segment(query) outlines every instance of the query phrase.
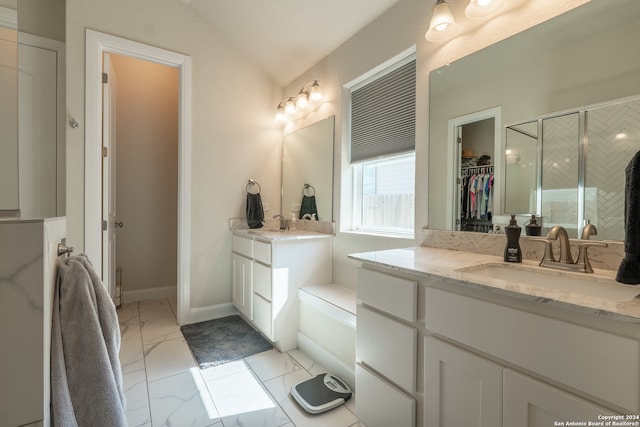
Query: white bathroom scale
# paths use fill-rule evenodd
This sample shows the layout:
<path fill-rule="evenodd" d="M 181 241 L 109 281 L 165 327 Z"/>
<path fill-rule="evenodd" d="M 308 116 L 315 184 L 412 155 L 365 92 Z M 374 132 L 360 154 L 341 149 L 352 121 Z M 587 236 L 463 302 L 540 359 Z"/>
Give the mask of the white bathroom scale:
<path fill-rule="evenodd" d="M 343 381 L 336 377 L 327 373 L 324 373 L 298 383 L 293 386 L 291 390 L 291 395 L 306 412 L 313 414 L 319 414 L 330 410 L 342 405 L 351 398 L 352 394 L 351 390 Z"/>

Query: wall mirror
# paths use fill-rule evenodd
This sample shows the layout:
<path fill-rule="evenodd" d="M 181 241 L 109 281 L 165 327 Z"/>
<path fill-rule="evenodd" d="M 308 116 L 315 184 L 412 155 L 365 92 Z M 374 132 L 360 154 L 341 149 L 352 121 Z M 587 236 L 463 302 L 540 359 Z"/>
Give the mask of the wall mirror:
<path fill-rule="evenodd" d="M 495 156 L 495 193 L 500 203 L 493 207 L 495 215 L 543 213 L 550 211 L 547 206 L 533 206 L 539 195 L 533 194 L 538 179 L 544 181 L 544 167 L 525 160 L 533 155 L 533 148 L 522 130 L 537 138 L 537 119 L 581 110 L 583 106 L 595 105 L 640 94 L 640 58 L 635 53 L 635 41 L 640 38 L 640 3 L 633 0 L 620 0 L 613 8 L 607 1 L 593 1 L 566 13 L 434 71 L 430 73 L 429 170 L 429 227 L 436 229 L 453 229 L 451 220 L 442 208 L 442 201 L 455 197 L 452 189 L 442 185 L 443 179 L 453 175 L 450 123 L 452 119 L 499 106 L 502 125 L 499 149 Z M 515 169 L 516 158 L 505 152 L 508 137 L 515 144 L 526 146 L 527 154 L 520 153 L 519 166 L 539 170 L 542 174 L 516 176 Z M 599 226 L 598 239 L 619 239 L 620 234 Z M 564 158 L 578 166 L 579 149 L 564 150 Z M 608 167 L 624 169 L 630 158 L 627 154 L 618 156 L 619 164 Z M 582 206 L 575 205 L 584 219 L 590 217 L 588 201 Z M 545 145 L 548 154 L 554 149 L 562 151 L 560 143 L 549 141 Z M 577 232 L 584 225 L 573 222 L 571 227 Z M 618 223 L 614 228 L 622 231 L 622 222 Z M 617 192 L 624 194 L 624 188 L 618 188 Z"/>
<path fill-rule="evenodd" d="M 51 217 L 64 215 L 65 207 L 65 53 L 65 0 L 0 0 L 0 44 L 0 81 L 0 121 L 2 125 L 2 139 L 0 147 L 0 216 Z M 13 15 L 13 31 L 15 36 L 10 44 L 5 36 L 7 16 Z M 13 58 L 17 67 L 10 73 L 5 65 Z"/>
<path fill-rule="evenodd" d="M 334 116 L 327 118 L 285 136 L 283 142 L 282 204 L 281 211 L 285 219 L 290 218 L 291 214 L 299 215 L 303 195 L 314 195 L 318 214 L 317 219 L 323 221 L 332 221 L 333 181 Z M 310 187 L 305 188 L 306 183 Z"/>

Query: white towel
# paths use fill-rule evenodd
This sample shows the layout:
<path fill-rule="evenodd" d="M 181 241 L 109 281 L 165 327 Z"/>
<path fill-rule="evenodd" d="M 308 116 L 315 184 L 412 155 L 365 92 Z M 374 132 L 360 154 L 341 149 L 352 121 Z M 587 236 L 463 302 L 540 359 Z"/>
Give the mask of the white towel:
<path fill-rule="evenodd" d="M 66 258 L 60 265 L 53 305 L 51 359 L 51 405 L 53 425 L 59 427 L 108 427 L 127 426 L 121 368 L 119 360 L 120 338 L 119 326 L 115 307 L 103 284 L 85 255 Z"/>

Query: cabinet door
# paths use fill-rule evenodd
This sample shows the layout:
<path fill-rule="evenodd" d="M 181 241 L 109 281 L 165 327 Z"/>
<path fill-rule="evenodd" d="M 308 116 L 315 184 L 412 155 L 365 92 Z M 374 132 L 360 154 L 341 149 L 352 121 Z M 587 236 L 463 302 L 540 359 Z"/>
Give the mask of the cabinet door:
<path fill-rule="evenodd" d="M 233 252 L 232 256 L 233 268 L 233 277 L 232 300 L 234 306 L 244 315 L 250 320 L 253 320 L 252 311 L 252 261 L 249 259 Z"/>
<path fill-rule="evenodd" d="M 493 427 L 502 425 L 502 387 L 503 367 L 486 359 L 432 337 L 426 337 L 424 346 L 425 350 L 425 418 L 427 426 L 450 427 L 464 426 L 469 427 Z M 504 424 L 514 426 L 519 424 Z"/>
<path fill-rule="evenodd" d="M 606 415 L 613 415 L 613 412 L 569 393 L 511 370 L 504 369 L 504 426 L 541 427 L 546 427 L 556 425 L 561 422 L 572 421 L 595 422 L 600 421 L 597 416 Z"/>

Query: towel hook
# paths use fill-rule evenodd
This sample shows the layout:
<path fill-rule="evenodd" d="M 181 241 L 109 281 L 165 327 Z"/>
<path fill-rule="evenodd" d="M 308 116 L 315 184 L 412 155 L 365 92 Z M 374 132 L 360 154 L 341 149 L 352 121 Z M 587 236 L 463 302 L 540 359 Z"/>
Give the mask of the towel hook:
<path fill-rule="evenodd" d="M 302 191 L 304 196 L 315 196 L 315 188 L 311 185 L 307 183 L 305 183 Z M 312 191 L 311 194 L 307 194 L 308 189 L 309 190 Z"/>
<path fill-rule="evenodd" d="M 67 246 L 63 243 L 58 243 L 57 248 L 57 252 L 58 256 L 67 255 L 68 257 L 70 253 L 74 251 L 74 247 L 71 247 Z"/>
<path fill-rule="evenodd" d="M 252 194 L 257 194 L 261 192 L 261 188 L 260 184 L 256 181 L 252 179 L 250 179 L 247 184 L 245 189 L 247 193 Z M 253 189 L 256 185 L 257 186 L 257 190 L 255 193 L 251 193 L 250 188 Z"/>

